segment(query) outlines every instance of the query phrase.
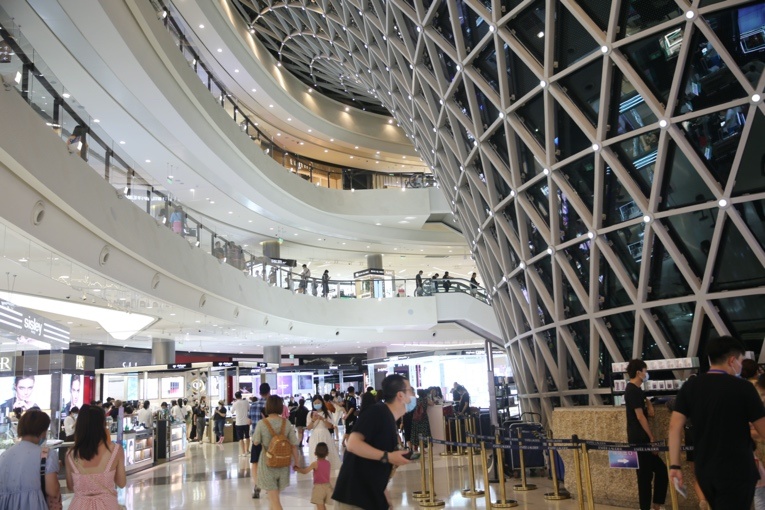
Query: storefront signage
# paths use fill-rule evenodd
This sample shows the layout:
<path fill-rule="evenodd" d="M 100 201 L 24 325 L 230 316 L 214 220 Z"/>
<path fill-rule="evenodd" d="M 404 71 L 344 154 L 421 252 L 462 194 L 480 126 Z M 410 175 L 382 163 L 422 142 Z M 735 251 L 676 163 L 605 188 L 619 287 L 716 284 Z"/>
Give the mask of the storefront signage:
<path fill-rule="evenodd" d="M 328 369 L 331 370 L 337 370 L 338 368 L 338 366 L 329 365 Z"/>
<path fill-rule="evenodd" d="M 360 271 L 354 272 L 354 278 L 360 278 L 366 276 L 385 276 L 385 269 L 369 268 Z"/>
<path fill-rule="evenodd" d="M 85 370 L 85 357 L 80 355 L 76 355 L 75 368 L 77 370 Z"/>
<path fill-rule="evenodd" d="M 168 369 L 173 370 L 189 369 L 193 367 L 191 363 L 177 363 L 175 364 L 168 364 L 167 367 Z"/>
<path fill-rule="evenodd" d="M 0 305 L 0 328 L 18 336 L 20 342 L 35 345 L 40 348 L 68 348 L 70 340 L 69 329 L 61 326 L 54 322 L 46 319 L 24 308 L 17 306 L 9 301 L 1 300 Z"/>
<path fill-rule="evenodd" d="M 262 368 L 266 368 L 268 367 L 268 363 L 264 362 L 257 362 L 257 367 Z"/>
<path fill-rule="evenodd" d="M 272 265 L 276 265 L 292 267 L 296 267 L 297 265 L 297 261 L 293 259 L 271 258 L 269 258 L 269 260 Z"/>
<path fill-rule="evenodd" d="M 13 372 L 13 364 L 14 358 L 7 356 L 0 356 L 0 372 Z"/>
<path fill-rule="evenodd" d="M 212 366 L 215 367 L 222 367 L 226 368 L 231 367 L 238 367 L 239 363 L 235 361 L 215 361 L 217 362 L 212 362 Z"/>
<path fill-rule="evenodd" d="M 103 367 L 106 368 L 124 368 L 142 366 L 152 365 L 151 352 L 138 352 L 122 350 L 110 350 L 104 350 Z"/>

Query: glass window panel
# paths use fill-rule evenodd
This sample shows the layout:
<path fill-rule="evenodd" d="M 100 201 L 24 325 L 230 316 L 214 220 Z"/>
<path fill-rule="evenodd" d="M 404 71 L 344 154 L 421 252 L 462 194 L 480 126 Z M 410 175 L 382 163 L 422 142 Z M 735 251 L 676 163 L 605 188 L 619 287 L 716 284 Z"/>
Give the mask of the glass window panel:
<path fill-rule="evenodd" d="M 662 33 L 647 37 L 624 47 L 624 53 L 634 70 L 643 80 L 657 98 L 665 104 L 667 103 L 677 61 L 677 57 L 683 42 L 683 29 L 679 27 L 673 27 Z M 672 4 L 676 6 L 673 0 L 667 0 Z"/>
<path fill-rule="evenodd" d="M 765 191 L 765 143 L 762 143 L 762 133 L 765 133 L 765 116 L 758 108 L 754 115 L 753 124 L 743 150 L 741 161 L 737 170 L 733 192 L 733 196 L 739 196 L 744 194 L 761 192 Z"/>
<path fill-rule="evenodd" d="M 688 295 L 692 294 L 692 290 L 678 268 L 665 246 L 657 236 L 654 236 L 651 257 L 651 265 L 649 279 L 649 284 L 648 299 L 653 300 L 664 299 Z"/>
<path fill-rule="evenodd" d="M 569 201 L 565 193 L 559 189 L 558 192 L 558 210 L 559 218 L 560 238 L 562 242 L 569 241 L 587 233 L 588 229 L 584 222 Z"/>
<path fill-rule="evenodd" d="M 578 296 L 564 275 L 562 279 L 562 293 L 565 318 L 570 318 L 582 315 L 586 313 L 584 308 Z"/>
<path fill-rule="evenodd" d="M 543 94 L 538 94 L 517 110 L 517 114 L 528 130 L 536 139 L 541 146 L 545 148 L 545 134 L 544 129 L 545 123 Z"/>
<path fill-rule="evenodd" d="M 589 363 L 590 346 L 590 321 L 580 321 L 569 325 L 568 327 L 575 344 L 579 350 L 586 364 Z"/>
<path fill-rule="evenodd" d="M 591 240 L 588 240 L 583 243 L 565 249 L 564 254 L 577 275 L 579 281 L 586 291 L 589 292 L 589 287 L 590 281 L 589 277 L 590 267 L 590 256 Z"/>
<path fill-rule="evenodd" d="M 755 352 L 755 360 L 759 358 L 763 337 L 762 333 L 765 329 L 765 316 L 762 312 L 765 308 L 765 295 L 752 295 L 718 300 L 712 302 L 717 306 L 724 321 L 733 336 L 738 338 L 745 342 L 747 350 Z"/>
<path fill-rule="evenodd" d="M 680 357 L 686 357 L 689 355 L 688 350 L 694 316 L 694 309 L 695 303 L 691 302 L 652 308 L 651 313 L 656 316 L 656 320 L 666 339 L 672 349 L 675 356 Z"/>
<path fill-rule="evenodd" d="M 588 155 L 560 169 L 560 171 L 577 193 L 579 197 L 588 207 L 592 211 L 594 196 L 594 166 L 595 162 L 594 155 Z"/>
<path fill-rule="evenodd" d="M 578 61 L 587 55 L 599 49 L 599 46 L 589 33 L 566 8 L 558 3 L 556 26 L 556 35 L 555 40 L 556 44 L 555 53 L 555 58 L 561 69 L 565 68 Z"/>
<path fill-rule="evenodd" d="M 478 87 L 474 87 L 474 93 L 477 100 L 481 121 L 485 130 L 498 119 L 499 111 L 496 107 Z"/>
<path fill-rule="evenodd" d="M 495 92 L 499 93 L 500 89 L 498 81 L 497 57 L 494 44 L 492 42 L 484 48 L 475 60 L 474 59 L 473 65 L 479 73 L 487 82 Z"/>
<path fill-rule="evenodd" d="M 518 100 L 540 85 L 540 78 L 536 76 L 508 45 L 504 43 L 504 50 L 508 75 L 509 91 L 509 96 L 514 96 L 513 100 Z"/>
<path fill-rule="evenodd" d="M 746 96 L 745 92 L 738 81 L 730 71 L 712 43 L 708 41 L 701 31 L 696 30 L 691 41 L 689 60 L 685 70 L 680 95 L 676 109 L 676 114 L 680 114 L 705 109 Z"/>
<path fill-rule="evenodd" d="M 711 245 L 711 240 L 716 225 L 718 208 L 707 209 L 707 210 L 671 216 L 662 220 L 662 224 L 667 228 L 676 245 L 686 258 L 689 266 L 697 277 L 702 278 L 706 266 Z"/>
<path fill-rule="evenodd" d="M 519 154 L 520 162 L 519 168 L 522 184 L 527 182 L 537 175 L 543 172 L 543 166 L 534 156 L 531 150 L 527 148 L 527 147 L 516 134 L 516 146 Z"/>
<path fill-rule="evenodd" d="M 613 225 L 627 221 L 634 218 L 640 217 L 643 213 L 640 209 L 635 201 L 621 182 L 616 174 L 611 168 L 607 166 L 605 172 L 605 191 L 604 196 L 605 226 Z"/>
<path fill-rule="evenodd" d="M 560 83 L 564 86 L 566 93 L 581 110 L 594 127 L 598 121 L 601 81 L 603 65 L 602 59 L 596 59 L 591 63 L 579 70 L 561 79 Z"/>
<path fill-rule="evenodd" d="M 469 52 L 480 43 L 489 30 L 488 23 L 467 5 L 461 0 L 457 0 L 455 4 L 459 18 L 461 22 L 460 24 L 463 34 L 467 52 Z M 487 9 L 491 10 L 491 6 Z"/>
<path fill-rule="evenodd" d="M 725 224 L 715 264 L 714 279 L 710 288 L 714 291 L 732 290 L 765 285 L 765 270 L 737 228 L 729 218 Z"/>
<path fill-rule="evenodd" d="M 631 300 L 624 288 L 621 282 L 616 276 L 606 259 L 601 255 L 600 259 L 599 292 L 599 298 L 602 309 L 609 309 L 632 304 Z"/>
<path fill-rule="evenodd" d="M 765 200 L 757 200 L 736 205 L 737 210 L 763 249 L 765 249 Z"/>
<path fill-rule="evenodd" d="M 556 120 L 556 136 L 554 141 L 556 149 L 556 159 L 560 161 L 569 157 L 591 146 L 591 142 L 578 125 L 556 101 L 554 109 Z"/>
<path fill-rule="evenodd" d="M 618 347 L 624 359 L 631 359 L 634 340 L 635 320 L 634 312 L 631 311 L 612 315 L 607 317 L 606 321 L 612 336 Z"/>
<path fill-rule="evenodd" d="M 698 174 L 695 168 L 682 151 L 677 146 L 671 139 L 668 148 L 664 180 L 662 184 L 662 200 L 659 205 L 660 210 L 667 210 L 703 202 L 715 200 L 715 196 Z"/>
<path fill-rule="evenodd" d="M 599 376 L 598 380 L 600 388 L 608 388 L 612 387 L 612 381 L 616 379 L 623 379 L 623 374 L 613 374 L 612 369 L 612 364 L 616 361 L 601 338 L 599 342 L 598 371 Z M 612 404 L 612 398 L 609 394 L 603 397 L 606 404 Z M 628 359 L 632 356 L 630 356 L 622 359 Z"/>
<path fill-rule="evenodd" d="M 611 7 L 611 0 L 581 0 L 576 3 L 581 7 L 584 12 L 588 14 L 601 30 L 607 31 Z"/>
<path fill-rule="evenodd" d="M 513 20 L 506 25 L 515 31 L 515 35 L 518 39 L 540 63 L 544 61 L 545 13 L 545 0 L 536 0 Z"/>
<path fill-rule="evenodd" d="M 549 295 L 552 297 L 554 293 L 553 288 L 553 279 L 551 257 L 542 257 L 539 261 L 534 264 L 534 268 L 541 278 Z M 541 305 L 541 299 L 540 301 L 540 307 Z"/>
<path fill-rule="evenodd" d="M 612 85 L 611 99 L 612 97 L 608 131 L 609 136 L 621 135 L 657 121 L 657 117 L 645 102 L 644 98 L 634 87 L 627 77 L 615 67 Z"/>
<path fill-rule="evenodd" d="M 439 7 L 433 19 L 433 26 L 440 35 L 453 47 L 455 47 L 454 36 L 452 28 L 450 23 L 449 4 L 444 2 Z M 374 5 L 372 1 L 369 5 Z"/>
<path fill-rule="evenodd" d="M 549 225 L 549 185 L 546 179 L 544 179 L 533 186 L 527 189 L 526 193 L 529 200 L 548 227 Z"/>
<path fill-rule="evenodd" d="M 510 167 L 510 163 L 508 149 L 505 126 L 501 125 L 489 138 L 489 142 L 492 147 L 508 169 Z M 507 194 L 503 194 L 503 196 L 508 196 Z"/>
<path fill-rule="evenodd" d="M 452 82 L 457 73 L 456 64 L 445 52 L 438 52 L 437 56 L 439 64 L 443 73 L 445 77 L 448 82 Z"/>
<path fill-rule="evenodd" d="M 655 164 L 658 154 L 659 130 L 648 132 L 643 134 L 621 142 L 613 147 L 618 158 L 624 167 L 639 186 L 646 198 L 650 196 Z"/>
<path fill-rule="evenodd" d="M 748 107 L 741 106 L 696 118 L 682 123 L 685 134 L 701 158 L 717 180 L 724 186 L 727 181 L 739 144 L 742 129 L 746 121 L 746 113 Z"/>
<path fill-rule="evenodd" d="M 648 360 L 654 360 L 665 359 L 665 357 L 656 341 L 646 326 L 643 327 L 643 351 L 639 359 Z M 652 373 L 651 377 L 659 378 L 659 374 Z"/>
<path fill-rule="evenodd" d="M 681 14 L 681 10 L 674 0 L 629 0 L 622 3 L 620 17 L 621 37 L 633 35 L 641 31 L 674 18 Z"/>
<path fill-rule="evenodd" d="M 765 50 L 765 2 L 761 1 L 709 14 L 703 17 L 744 74 L 746 78 L 752 86 L 756 86 L 762 73 L 765 69 L 763 54 Z M 702 1 L 701 5 L 712 3 Z"/>
<path fill-rule="evenodd" d="M 527 218 L 526 222 L 527 224 L 527 231 L 529 239 L 529 248 L 532 255 L 546 251 L 548 246 L 548 242 L 543 238 L 541 234 L 537 228 L 531 220 Z"/>
<path fill-rule="evenodd" d="M 614 252 L 619 258 L 635 286 L 638 284 L 640 264 L 642 259 L 645 225 L 643 222 L 606 234 L 606 238 L 612 243 L 612 248 Z"/>

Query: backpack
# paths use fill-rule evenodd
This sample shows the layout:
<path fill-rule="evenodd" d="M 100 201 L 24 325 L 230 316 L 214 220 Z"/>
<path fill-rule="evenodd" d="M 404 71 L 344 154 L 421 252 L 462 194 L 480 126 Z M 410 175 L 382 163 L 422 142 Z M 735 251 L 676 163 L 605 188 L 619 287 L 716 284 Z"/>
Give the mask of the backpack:
<path fill-rule="evenodd" d="M 279 434 L 276 434 L 267 418 L 263 420 L 266 426 L 269 430 L 272 436 L 268 449 L 265 454 L 267 467 L 278 468 L 289 467 L 291 463 L 292 451 L 292 445 L 285 433 L 287 420 L 282 419 L 282 426 Z"/>

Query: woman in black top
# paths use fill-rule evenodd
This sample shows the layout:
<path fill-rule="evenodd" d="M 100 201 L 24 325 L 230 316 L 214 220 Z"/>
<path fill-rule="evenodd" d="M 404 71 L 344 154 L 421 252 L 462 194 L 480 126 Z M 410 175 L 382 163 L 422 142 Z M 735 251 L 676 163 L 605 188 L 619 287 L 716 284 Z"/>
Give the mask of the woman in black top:
<path fill-rule="evenodd" d="M 460 393 L 460 398 L 457 410 L 458 414 L 468 414 L 470 406 L 470 396 L 465 387 L 459 385 L 458 390 Z"/>
<path fill-rule="evenodd" d="M 220 400 L 217 407 L 214 412 L 214 429 L 216 437 L 216 443 L 222 444 L 224 440 L 224 431 L 227 409 L 224 404 L 224 400 Z"/>
<path fill-rule="evenodd" d="M 305 428 L 307 427 L 307 419 L 309 411 L 305 406 L 305 398 L 300 398 L 298 402 L 298 406 L 294 413 L 295 417 L 295 426 L 296 426 L 299 443 L 300 446 L 303 446 L 303 440 Z"/>

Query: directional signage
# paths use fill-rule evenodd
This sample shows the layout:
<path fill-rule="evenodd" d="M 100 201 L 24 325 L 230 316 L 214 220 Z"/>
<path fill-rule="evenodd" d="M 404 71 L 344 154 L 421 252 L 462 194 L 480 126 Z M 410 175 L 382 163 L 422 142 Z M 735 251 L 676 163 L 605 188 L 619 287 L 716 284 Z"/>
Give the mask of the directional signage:
<path fill-rule="evenodd" d="M 360 271 L 354 272 L 354 278 L 358 278 L 366 276 L 385 276 L 385 269 L 369 268 Z"/>
<path fill-rule="evenodd" d="M 225 367 L 223 368 L 235 367 L 239 366 L 239 362 L 233 361 L 214 361 L 216 362 L 212 362 L 212 366 L 215 367 Z"/>
<path fill-rule="evenodd" d="M 272 265 L 276 265 L 292 267 L 296 267 L 297 265 L 297 261 L 293 259 L 273 258 L 269 258 L 269 260 Z"/>
<path fill-rule="evenodd" d="M 264 362 L 257 362 L 257 367 L 262 368 L 266 368 L 268 367 L 268 363 Z"/>
<path fill-rule="evenodd" d="M 192 368 L 192 364 L 190 363 L 177 363 L 175 364 L 168 364 L 167 367 L 170 370 L 177 370 L 188 369 Z"/>

